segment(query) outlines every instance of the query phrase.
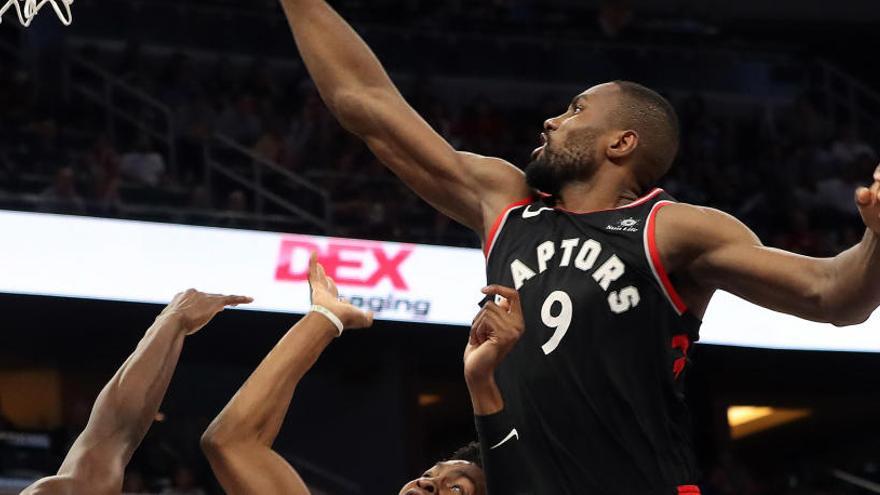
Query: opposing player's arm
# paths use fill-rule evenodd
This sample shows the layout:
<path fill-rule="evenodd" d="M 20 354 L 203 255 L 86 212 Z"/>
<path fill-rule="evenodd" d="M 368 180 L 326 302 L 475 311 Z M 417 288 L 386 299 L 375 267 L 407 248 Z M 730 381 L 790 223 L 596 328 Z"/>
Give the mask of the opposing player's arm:
<path fill-rule="evenodd" d="M 510 473 L 510 466 L 524 466 L 525 462 L 516 425 L 505 407 L 503 395 L 495 382 L 495 371 L 518 342 L 525 330 L 525 326 L 518 292 L 514 289 L 496 285 L 492 285 L 483 289 L 483 293 L 492 298 L 483 307 L 474 320 L 464 356 L 466 382 L 470 393 L 489 494 L 503 494 L 522 493 L 524 487 L 521 473 Z M 496 295 L 503 298 L 498 305 L 494 302 Z"/>
<path fill-rule="evenodd" d="M 94 405 L 87 425 L 71 447 L 56 476 L 38 482 L 22 493 L 28 494 L 51 493 L 89 494 L 118 493 L 121 489 L 125 467 L 148 430 L 154 419 L 177 364 L 185 336 L 198 331 L 226 306 L 249 303 L 252 299 L 239 296 L 210 295 L 190 290 L 176 296 L 157 318 L 133 352 L 101 391 Z"/>
<path fill-rule="evenodd" d="M 440 211 L 485 237 L 494 218 L 509 204 L 528 195 L 528 189 L 521 171 L 505 161 L 457 151 L 428 125 L 403 98 L 374 54 L 352 28 L 323 0 L 281 0 L 296 42 L 305 64 L 325 103 L 343 126 L 364 140 L 378 158 L 420 196 Z"/>
<path fill-rule="evenodd" d="M 226 492 L 233 495 L 270 494 L 305 495 L 310 491 L 293 467 L 271 448 L 282 424 L 299 381 L 314 364 L 320 355 L 338 334 L 337 327 L 324 315 L 311 311 L 288 331 L 261 363 L 208 428 L 202 437 L 202 446 L 216 476 Z M 373 316 L 337 299 L 338 294 L 332 280 L 328 277 L 312 255 L 309 275 L 313 303 L 326 308 L 338 317 L 344 328 L 358 328 L 370 326 Z"/>
<path fill-rule="evenodd" d="M 860 323 L 866 320 L 880 303 L 880 220 L 880 181 L 870 189 L 862 188 L 857 199 L 863 217 L 869 227 L 860 243 L 833 258 L 813 258 L 763 246 L 755 234 L 743 224 L 731 216 L 716 210 L 679 204 L 664 206 L 657 215 L 657 245 L 671 274 L 681 273 L 707 291 L 722 289 L 765 307 L 815 321 L 832 323 L 839 326 Z"/>

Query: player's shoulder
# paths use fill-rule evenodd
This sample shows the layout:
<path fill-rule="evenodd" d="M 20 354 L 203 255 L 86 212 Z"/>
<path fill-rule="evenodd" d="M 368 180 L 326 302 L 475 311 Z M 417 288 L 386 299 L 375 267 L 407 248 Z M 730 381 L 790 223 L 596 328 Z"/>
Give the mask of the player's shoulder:
<path fill-rule="evenodd" d="M 717 219 L 723 217 L 733 217 L 722 211 L 714 208 L 682 202 L 674 201 L 666 201 L 663 206 L 664 215 L 673 217 L 677 219 L 695 222 Z"/>
<path fill-rule="evenodd" d="M 752 238 L 751 231 L 733 215 L 715 208 L 679 202 L 669 202 L 657 213 L 656 222 L 658 235 L 676 241 L 676 244 L 701 245 L 747 238 Z"/>

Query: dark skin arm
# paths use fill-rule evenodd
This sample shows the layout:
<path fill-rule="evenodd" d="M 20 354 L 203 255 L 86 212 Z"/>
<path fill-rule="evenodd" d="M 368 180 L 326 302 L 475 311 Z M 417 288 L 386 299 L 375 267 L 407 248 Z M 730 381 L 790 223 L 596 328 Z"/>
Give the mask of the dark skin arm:
<path fill-rule="evenodd" d="M 381 161 L 422 198 L 443 213 L 475 231 L 484 239 L 496 218 L 506 206 L 529 195 L 523 173 L 506 161 L 457 151 L 428 125 L 403 98 L 375 55 L 351 27 L 324 0 L 280 0 L 303 60 L 325 103 L 344 127 L 361 138 Z"/>
<path fill-rule="evenodd" d="M 272 445 L 280 429 L 299 381 L 338 334 L 337 328 L 324 316 L 316 313 L 309 313 L 290 329 L 266 357 L 207 429 L 202 438 L 202 446 L 216 476 L 226 493 L 233 495 L 266 494 L 307 495 L 309 490 L 296 471 L 285 459 L 272 450 Z M 346 329 L 369 327 L 372 323 L 372 315 L 337 299 L 338 293 L 335 285 L 313 255 L 310 264 L 309 278 L 313 303 L 326 307 L 339 317 Z"/>
<path fill-rule="evenodd" d="M 133 352 L 99 394 L 86 427 L 74 443 L 55 476 L 40 480 L 23 491 L 25 495 L 48 494 L 118 494 L 121 490 L 125 468 L 153 421 L 175 370 L 185 337 L 198 331 L 227 306 L 249 303 L 251 299 L 246 297 L 205 294 L 191 289 L 177 295 L 158 317 Z"/>
<path fill-rule="evenodd" d="M 810 320 L 843 326 L 864 322 L 880 304 L 880 167 L 878 167 L 871 187 L 856 190 L 856 203 L 867 227 L 861 242 L 833 258 L 811 258 L 763 246 L 755 234 L 735 218 L 713 209 L 681 204 L 673 204 L 663 207 L 657 215 L 657 244 L 665 265 L 680 288 L 681 295 L 697 316 L 701 317 L 714 290 L 725 290 L 759 305 Z"/>

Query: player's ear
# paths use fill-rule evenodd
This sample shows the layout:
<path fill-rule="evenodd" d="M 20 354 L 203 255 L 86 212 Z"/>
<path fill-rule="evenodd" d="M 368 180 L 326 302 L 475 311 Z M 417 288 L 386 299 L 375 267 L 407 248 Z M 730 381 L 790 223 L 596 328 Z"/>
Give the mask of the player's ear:
<path fill-rule="evenodd" d="M 627 157 L 633 154 L 638 146 L 639 142 L 639 136 L 637 132 L 633 130 L 617 131 L 613 136 L 607 147 L 606 152 L 609 159 L 614 160 L 619 160 Z"/>

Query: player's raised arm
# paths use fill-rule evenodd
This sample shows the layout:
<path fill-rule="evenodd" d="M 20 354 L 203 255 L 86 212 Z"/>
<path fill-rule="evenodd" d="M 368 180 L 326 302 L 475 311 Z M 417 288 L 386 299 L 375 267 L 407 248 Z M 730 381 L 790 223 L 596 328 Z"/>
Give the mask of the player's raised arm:
<path fill-rule="evenodd" d="M 723 289 L 765 307 L 815 321 L 832 323 L 839 326 L 861 323 L 867 319 L 880 304 L 880 166 L 875 172 L 873 186 L 856 190 L 856 201 L 867 228 L 862 242 L 833 258 L 811 258 L 763 246 L 753 232 L 733 217 L 711 209 L 675 204 L 664 207 L 657 215 L 657 244 L 660 252 L 682 253 L 677 258 L 668 260 L 671 273 L 682 273 L 704 293 L 717 289 Z"/>
<path fill-rule="evenodd" d="M 345 128 L 362 138 L 380 160 L 404 181 L 410 188 L 440 211 L 472 229 L 484 238 L 494 219 L 507 205 L 529 195 L 522 172 L 505 161 L 456 151 L 421 118 L 403 98 L 374 54 L 352 28 L 323 0 L 281 0 L 297 45 L 307 68 L 327 106 Z"/>
<path fill-rule="evenodd" d="M 176 296 L 157 318 L 133 352 L 99 394 L 93 408 L 87 425 L 71 447 L 56 476 L 40 480 L 22 493 L 27 495 L 46 494 L 118 494 L 121 490 L 125 467 L 154 420 L 178 361 L 185 337 L 198 331 L 227 306 L 232 306 L 252 302 L 248 297 L 205 294 L 191 289 Z"/>
<path fill-rule="evenodd" d="M 503 396 L 495 381 L 495 371 L 509 353 L 516 345 L 525 330 L 525 326 L 518 292 L 514 289 L 497 285 L 492 285 L 483 289 L 483 293 L 490 297 L 473 321 L 469 340 L 464 353 L 465 377 L 472 403 L 489 494 L 519 494 L 524 485 L 518 474 L 504 471 L 501 466 L 524 465 L 517 426 L 505 410 Z M 494 303 L 496 295 L 503 297 L 499 304 Z"/>
<path fill-rule="evenodd" d="M 310 492 L 295 470 L 271 448 L 285 417 L 297 385 L 306 372 L 312 367 L 322 352 L 343 329 L 369 327 L 372 323 L 372 315 L 337 299 L 338 293 L 335 285 L 312 255 L 310 262 L 309 281 L 311 286 L 312 310 L 286 333 L 206 430 L 202 438 L 202 446 L 218 479 L 226 492 L 231 495 L 272 494 L 302 495 Z"/>

